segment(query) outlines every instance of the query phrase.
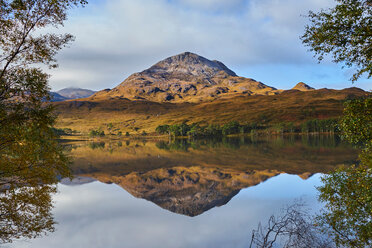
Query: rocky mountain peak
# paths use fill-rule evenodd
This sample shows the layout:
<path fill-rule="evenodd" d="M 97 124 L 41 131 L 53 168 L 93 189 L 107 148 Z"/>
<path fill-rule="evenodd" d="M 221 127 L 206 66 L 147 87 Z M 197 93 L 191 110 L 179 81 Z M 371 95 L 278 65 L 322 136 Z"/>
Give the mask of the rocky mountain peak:
<path fill-rule="evenodd" d="M 207 59 L 203 57 L 193 53 L 189 52 L 185 52 L 180 54 L 167 58 L 159 62 L 141 73 L 146 75 L 151 74 L 181 74 L 193 76 L 200 77 L 210 78 L 215 76 L 222 72 L 230 76 L 237 76 L 234 72 L 228 68 L 221 62 L 215 60 L 213 61 Z"/>
<path fill-rule="evenodd" d="M 314 90 L 314 88 L 302 82 L 299 82 L 296 86 L 291 89 L 293 89 L 297 90 L 304 91 Z"/>
<path fill-rule="evenodd" d="M 277 90 L 262 83 L 249 78 L 239 77 L 221 62 L 213 60 L 213 61 L 193 53 L 187 52 L 164 59 L 147 69 L 141 72 L 132 74 L 119 85 L 109 91 L 101 91 L 92 96 L 93 99 L 124 98 L 131 100 L 144 100 L 158 102 L 195 102 L 208 101 L 220 98 L 227 98 L 242 95 L 251 95 L 258 94 L 263 95 L 274 94 L 278 94 Z"/>

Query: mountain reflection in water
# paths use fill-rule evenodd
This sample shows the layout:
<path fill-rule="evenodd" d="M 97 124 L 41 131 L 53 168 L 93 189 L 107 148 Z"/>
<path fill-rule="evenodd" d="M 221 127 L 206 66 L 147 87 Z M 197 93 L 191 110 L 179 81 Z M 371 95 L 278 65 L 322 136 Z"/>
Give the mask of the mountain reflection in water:
<path fill-rule="evenodd" d="M 97 142 L 71 143 L 66 146 L 70 148 L 74 161 L 73 169 L 75 175 L 83 179 L 80 183 L 89 182 L 86 178 L 92 178 L 105 183 L 115 183 L 136 197 L 148 200 L 172 212 L 189 216 L 197 216 L 214 207 L 223 205 L 230 201 L 241 189 L 256 185 L 272 177 L 283 173 L 296 174 L 305 179 L 316 173 L 325 173 L 342 164 L 352 164 L 357 158 L 356 151 L 349 146 L 343 143 L 335 136 L 290 136 L 261 139 L 246 137 L 217 140 L 201 140 L 191 142 L 187 140 L 163 141 L 140 141 L 114 142 Z M 78 184 L 80 180 L 75 180 L 74 184 Z"/>

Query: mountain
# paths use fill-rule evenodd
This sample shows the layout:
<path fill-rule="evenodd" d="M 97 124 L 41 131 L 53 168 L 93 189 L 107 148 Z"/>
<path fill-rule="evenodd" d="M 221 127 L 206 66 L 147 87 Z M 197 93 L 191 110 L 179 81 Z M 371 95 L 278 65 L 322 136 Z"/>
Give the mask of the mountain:
<path fill-rule="evenodd" d="M 68 100 L 70 98 L 67 98 L 55 92 L 50 92 L 51 100 L 51 102 L 56 102 Z"/>
<path fill-rule="evenodd" d="M 365 97 L 369 93 L 355 87 L 341 90 L 325 89 L 317 90 L 301 82 L 290 90 L 280 90 L 249 78 L 240 77 L 221 62 L 209 60 L 196 54 L 188 52 L 173 56 L 159 62 L 142 72 L 134 73 L 113 89 L 107 89 L 97 92 L 90 97 L 65 101 L 56 103 L 56 110 L 59 115 L 57 126 L 61 128 L 70 128 L 86 134 L 91 130 L 100 128 L 106 132 L 112 132 L 107 128 L 109 123 L 113 124 L 116 131 L 135 133 L 143 132 L 152 133 L 158 125 L 182 123 L 182 122 L 206 124 L 224 124 L 234 120 L 244 124 L 253 122 L 269 126 L 281 122 L 292 122 L 298 125 L 307 120 L 337 118 L 341 116 L 345 99 Z"/>
<path fill-rule="evenodd" d="M 295 90 L 306 91 L 314 90 L 315 89 L 310 86 L 302 82 L 299 82 L 296 86 L 291 89 Z"/>
<path fill-rule="evenodd" d="M 281 172 L 265 170 L 260 171 L 238 172 L 232 170 L 216 168 L 207 168 L 196 166 L 187 168 L 183 167 L 163 168 L 143 173 L 133 172 L 127 175 L 107 176 L 100 175 L 97 179 L 103 182 L 114 183 L 119 185 L 135 197 L 148 200 L 163 208 L 175 213 L 193 217 L 199 215 L 208 210 L 214 207 L 224 205 L 230 201 L 241 189 L 256 185 L 280 173 Z"/>
<path fill-rule="evenodd" d="M 96 92 L 88 89 L 84 89 L 71 87 L 69 88 L 65 88 L 55 92 L 67 99 L 76 99 L 89 97 L 95 93 Z"/>
<path fill-rule="evenodd" d="M 71 179 L 72 178 L 64 178 L 60 180 L 60 183 L 64 185 L 67 185 L 72 186 L 86 184 L 96 181 L 95 179 L 87 177 L 76 176 Z"/>
<path fill-rule="evenodd" d="M 159 62 L 147 69 L 139 73 L 135 73 L 130 76 L 119 85 L 111 90 L 105 90 L 97 93 L 90 98 L 93 99 L 126 98 L 132 100 L 145 100 L 157 102 L 198 102 L 230 97 L 241 95 L 273 95 L 281 92 L 276 89 L 251 79 L 238 76 L 221 62 L 214 60 L 212 61 L 193 53 L 186 52 L 181 54 L 173 56 Z"/>

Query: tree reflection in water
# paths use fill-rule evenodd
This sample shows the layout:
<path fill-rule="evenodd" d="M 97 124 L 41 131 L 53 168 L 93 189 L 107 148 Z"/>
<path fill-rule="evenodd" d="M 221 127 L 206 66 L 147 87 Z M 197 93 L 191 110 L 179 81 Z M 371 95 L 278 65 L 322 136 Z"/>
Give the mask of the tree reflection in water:
<path fill-rule="evenodd" d="M 5 141 L 5 137 L 10 138 L 11 142 L 3 143 L 0 152 L 0 243 L 9 243 L 16 239 L 25 238 L 34 238 L 49 232 L 54 231 L 54 223 L 53 216 L 51 211 L 53 207 L 52 200 L 52 196 L 56 191 L 56 185 L 59 178 L 69 176 L 68 158 L 64 154 L 62 149 L 55 139 L 56 137 L 50 127 L 53 119 L 46 118 L 45 122 L 41 123 L 32 119 L 22 122 L 16 123 L 8 122 L 9 125 L 5 125 L 0 126 L 0 139 Z"/>
<path fill-rule="evenodd" d="M 53 206 L 52 203 L 52 194 L 56 192 L 56 187 L 49 185 L 38 185 L 40 186 L 15 188 L 3 190 L 0 195 L 0 243 L 11 243 L 14 239 L 27 238 L 34 238 L 46 233 L 54 231 L 54 224 L 55 224 L 51 210 Z"/>

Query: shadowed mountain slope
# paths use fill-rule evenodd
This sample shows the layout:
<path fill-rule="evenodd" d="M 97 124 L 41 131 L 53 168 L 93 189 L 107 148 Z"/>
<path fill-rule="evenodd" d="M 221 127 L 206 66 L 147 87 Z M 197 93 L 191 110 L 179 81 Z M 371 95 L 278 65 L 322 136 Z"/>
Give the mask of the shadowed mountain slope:
<path fill-rule="evenodd" d="M 51 97 L 50 101 L 52 102 L 56 102 L 68 100 L 70 98 L 67 98 L 61 95 L 56 92 L 52 92 L 48 93 L 50 94 L 50 99 Z"/>

